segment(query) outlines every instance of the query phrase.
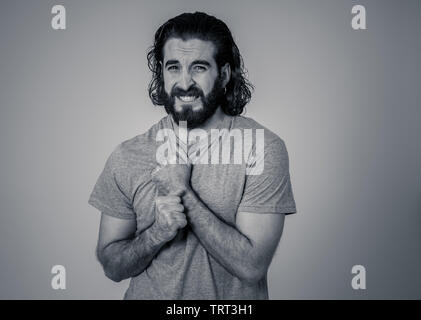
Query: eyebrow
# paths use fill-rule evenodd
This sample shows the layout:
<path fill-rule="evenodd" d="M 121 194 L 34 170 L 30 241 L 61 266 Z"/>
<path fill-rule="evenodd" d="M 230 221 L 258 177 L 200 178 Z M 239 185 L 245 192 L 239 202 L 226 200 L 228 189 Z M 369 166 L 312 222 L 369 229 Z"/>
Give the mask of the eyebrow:
<path fill-rule="evenodd" d="M 192 63 L 192 65 L 199 64 L 206 65 L 204 66 L 210 67 L 211 65 L 208 61 L 204 60 L 194 60 Z"/>
<path fill-rule="evenodd" d="M 204 60 L 194 60 L 191 64 L 191 65 L 195 65 L 199 64 L 204 65 L 208 67 L 212 66 L 211 65 L 208 61 Z M 165 63 L 165 67 L 168 67 L 170 65 L 179 64 L 179 61 L 177 60 L 169 60 Z"/>
<path fill-rule="evenodd" d="M 178 60 L 169 60 L 165 63 L 165 67 L 170 66 L 168 65 L 178 64 L 179 63 Z"/>

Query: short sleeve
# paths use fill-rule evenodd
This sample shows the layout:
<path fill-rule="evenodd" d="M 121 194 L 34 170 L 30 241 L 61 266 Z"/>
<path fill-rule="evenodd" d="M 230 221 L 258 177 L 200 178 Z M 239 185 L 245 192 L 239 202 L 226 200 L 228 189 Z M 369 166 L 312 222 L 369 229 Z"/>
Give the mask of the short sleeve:
<path fill-rule="evenodd" d="M 128 190 L 125 176 L 122 172 L 124 169 L 124 161 L 117 147 L 111 154 L 107 160 L 105 166 L 98 179 L 89 198 L 88 203 L 102 212 L 111 216 L 124 219 L 134 219 L 136 218 L 131 201 L 131 198 L 127 191 Z"/>
<path fill-rule="evenodd" d="M 255 160 L 264 162 L 263 170 L 259 170 L 259 174 L 252 174 L 246 175 L 246 180 L 242 198 L 238 207 L 238 211 L 261 213 L 274 213 L 291 214 L 296 213 L 296 206 L 293 194 L 289 171 L 289 162 L 287 150 L 284 141 L 278 137 L 264 146 L 264 156 Z"/>

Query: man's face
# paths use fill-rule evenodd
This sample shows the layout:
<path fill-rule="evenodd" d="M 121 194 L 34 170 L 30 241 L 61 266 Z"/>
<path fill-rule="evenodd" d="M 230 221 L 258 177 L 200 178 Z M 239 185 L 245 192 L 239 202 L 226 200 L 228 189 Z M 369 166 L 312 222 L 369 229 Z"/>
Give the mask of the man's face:
<path fill-rule="evenodd" d="M 187 121 L 187 128 L 194 128 L 200 125 L 213 115 L 218 107 L 223 96 L 222 80 L 219 76 L 218 68 L 214 56 L 216 48 L 212 42 L 193 38 L 185 41 L 179 38 L 171 38 L 164 44 L 163 74 L 165 97 L 165 108 L 167 113 L 171 114 L 176 122 L 183 121 Z"/>

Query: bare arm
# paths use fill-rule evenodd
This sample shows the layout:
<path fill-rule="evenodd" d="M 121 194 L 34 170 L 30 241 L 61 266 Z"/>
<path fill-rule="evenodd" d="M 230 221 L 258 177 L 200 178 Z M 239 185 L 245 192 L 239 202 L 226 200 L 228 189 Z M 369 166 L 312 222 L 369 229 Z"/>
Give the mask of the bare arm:
<path fill-rule="evenodd" d="M 97 256 L 103 267 L 107 277 L 116 282 L 138 275 L 144 271 L 164 244 L 174 238 L 178 230 L 184 227 L 187 222 L 183 213 L 184 208 L 181 204 L 181 199 L 176 196 L 156 197 L 156 215 L 154 223 L 143 231 L 136 235 L 136 219 L 128 220 L 115 218 L 103 213 L 101 217 L 100 229 L 97 250 Z"/>
<path fill-rule="evenodd" d="M 192 229 L 208 252 L 222 265 L 235 276 L 252 283 L 260 280 L 266 273 L 282 234 L 284 222 L 284 214 L 272 213 L 265 213 L 265 214 L 246 212 L 237 212 L 236 226 L 231 226 L 220 219 L 211 211 L 207 207 L 190 188 L 183 196 L 183 203 L 187 211 L 187 217 Z"/>
<path fill-rule="evenodd" d="M 156 238 L 153 231 L 153 225 L 138 235 L 134 236 L 136 229 L 136 220 L 118 219 L 103 213 L 101 217 L 100 229 L 97 250 L 97 256 L 104 269 L 106 276 L 112 280 L 118 282 L 124 279 L 138 275 L 147 267 L 155 255 L 165 242 Z"/>

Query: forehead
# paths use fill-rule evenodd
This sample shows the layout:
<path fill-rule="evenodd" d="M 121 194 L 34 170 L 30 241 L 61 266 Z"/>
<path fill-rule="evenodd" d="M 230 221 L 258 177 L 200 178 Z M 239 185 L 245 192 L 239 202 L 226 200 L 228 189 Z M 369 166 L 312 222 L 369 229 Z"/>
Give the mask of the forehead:
<path fill-rule="evenodd" d="M 164 57 L 164 63 L 169 60 L 177 60 L 181 62 L 186 62 L 196 60 L 205 60 L 211 63 L 215 63 L 214 56 L 216 50 L 215 46 L 211 41 L 207 41 L 195 38 L 184 40 L 180 38 L 170 38 L 165 44 L 163 49 Z"/>

